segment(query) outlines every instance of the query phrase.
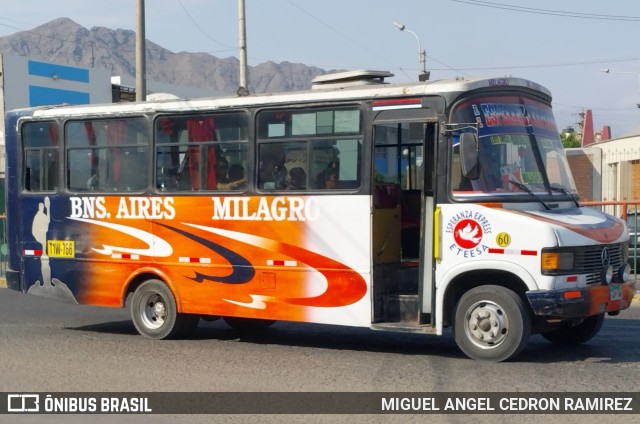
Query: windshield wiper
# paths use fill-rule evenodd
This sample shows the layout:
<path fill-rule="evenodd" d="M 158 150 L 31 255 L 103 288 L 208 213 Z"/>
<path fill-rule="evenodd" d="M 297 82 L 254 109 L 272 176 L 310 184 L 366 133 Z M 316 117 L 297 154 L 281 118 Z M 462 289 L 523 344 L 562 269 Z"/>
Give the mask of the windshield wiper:
<path fill-rule="evenodd" d="M 575 196 L 564 187 L 556 183 L 555 183 L 550 186 L 550 190 L 560 192 L 566 195 L 569 195 L 575 204 L 579 209 L 580 205 L 578 201 Z"/>
<path fill-rule="evenodd" d="M 551 208 L 541 199 L 531 190 L 524 184 L 514 180 L 510 179 L 509 178 L 509 183 L 510 183 L 516 186 L 522 190 L 526 192 L 535 198 L 538 202 L 542 204 L 546 210 L 550 210 Z"/>

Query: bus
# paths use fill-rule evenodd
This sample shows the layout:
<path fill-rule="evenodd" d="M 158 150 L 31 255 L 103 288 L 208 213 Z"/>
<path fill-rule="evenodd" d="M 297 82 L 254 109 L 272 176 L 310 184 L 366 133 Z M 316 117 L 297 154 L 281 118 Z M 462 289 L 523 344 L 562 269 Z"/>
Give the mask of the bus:
<path fill-rule="evenodd" d="M 600 329 L 605 317 L 629 307 L 635 292 L 627 261 L 629 237 L 623 220 L 580 205 L 552 112 L 550 91 L 538 84 L 518 78 L 436 80 L 393 85 L 384 80 L 394 74 L 382 71 L 353 71 L 317 77 L 308 91 L 217 98 L 181 99 L 100 105 L 68 105 L 15 110 L 6 114 L 8 259 L 7 286 L 14 290 L 73 303 L 128 308 L 138 333 L 152 339 L 187 337 L 201 320 L 222 319 L 236 329 L 264 329 L 278 320 L 360 327 L 376 330 L 442 335 L 450 326 L 460 350 L 471 359 L 502 361 L 515 357 L 525 347 L 531 334 L 540 333 L 553 344 L 572 345 L 589 341 Z"/>

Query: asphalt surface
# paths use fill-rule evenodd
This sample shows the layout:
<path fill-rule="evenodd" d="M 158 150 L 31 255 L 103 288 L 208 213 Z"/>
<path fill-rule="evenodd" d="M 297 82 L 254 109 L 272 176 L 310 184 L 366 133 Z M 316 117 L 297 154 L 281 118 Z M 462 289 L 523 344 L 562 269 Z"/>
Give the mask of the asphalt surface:
<path fill-rule="evenodd" d="M 523 353 L 514 361 L 498 364 L 468 360 L 457 348 L 449 336 L 427 336 L 308 324 L 278 323 L 265 333 L 243 334 L 231 329 L 221 321 L 202 323 L 194 335 L 186 340 L 156 341 L 146 340 L 137 334 L 126 310 L 65 304 L 0 288 L 0 391 L 83 392 L 244 392 L 249 391 L 274 392 L 448 392 L 481 394 L 487 392 L 575 392 L 602 391 L 613 394 L 639 390 L 640 368 L 640 299 L 617 317 L 608 317 L 601 332 L 588 344 L 572 349 L 554 348 L 539 335 L 533 336 Z M 195 415 L 74 415 L 0 416 L 0 423 L 83 423 L 102 424 L 123 422 L 164 424 L 175 423 L 336 423 L 441 423 L 544 423 L 583 424 L 613 421 L 619 424 L 637 422 L 637 416 L 629 415 L 448 415 L 223 415 Z"/>

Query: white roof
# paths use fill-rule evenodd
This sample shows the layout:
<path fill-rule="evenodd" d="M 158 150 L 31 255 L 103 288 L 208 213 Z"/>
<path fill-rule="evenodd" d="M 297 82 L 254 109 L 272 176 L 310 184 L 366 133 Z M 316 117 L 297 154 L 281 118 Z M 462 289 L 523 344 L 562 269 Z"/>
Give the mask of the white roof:
<path fill-rule="evenodd" d="M 273 93 L 256 95 L 190 99 L 180 99 L 96 105 L 81 105 L 57 107 L 44 107 L 33 112 L 33 116 L 42 117 L 75 116 L 91 113 L 101 114 L 143 113 L 151 111 L 208 110 L 223 108 L 245 107 L 287 103 L 291 102 L 351 100 L 433 95 L 449 93 L 464 92 L 476 89 L 495 87 L 519 87 L 533 89 L 551 97 L 551 93 L 541 85 L 527 80 L 510 77 L 489 79 L 470 79 L 438 80 L 401 84 L 385 84 L 345 86 L 340 83 L 336 88 L 329 84 L 326 89 L 318 89 L 306 91 Z"/>

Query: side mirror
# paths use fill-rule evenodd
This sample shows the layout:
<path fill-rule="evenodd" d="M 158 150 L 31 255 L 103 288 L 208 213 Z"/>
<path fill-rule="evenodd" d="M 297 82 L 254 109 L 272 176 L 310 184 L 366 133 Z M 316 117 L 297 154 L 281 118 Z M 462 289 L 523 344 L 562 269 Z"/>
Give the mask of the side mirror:
<path fill-rule="evenodd" d="M 479 159 L 478 138 L 476 133 L 472 132 L 464 132 L 460 134 L 460 149 L 461 167 L 462 175 L 467 178 L 473 180 L 479 178 Z"/>

